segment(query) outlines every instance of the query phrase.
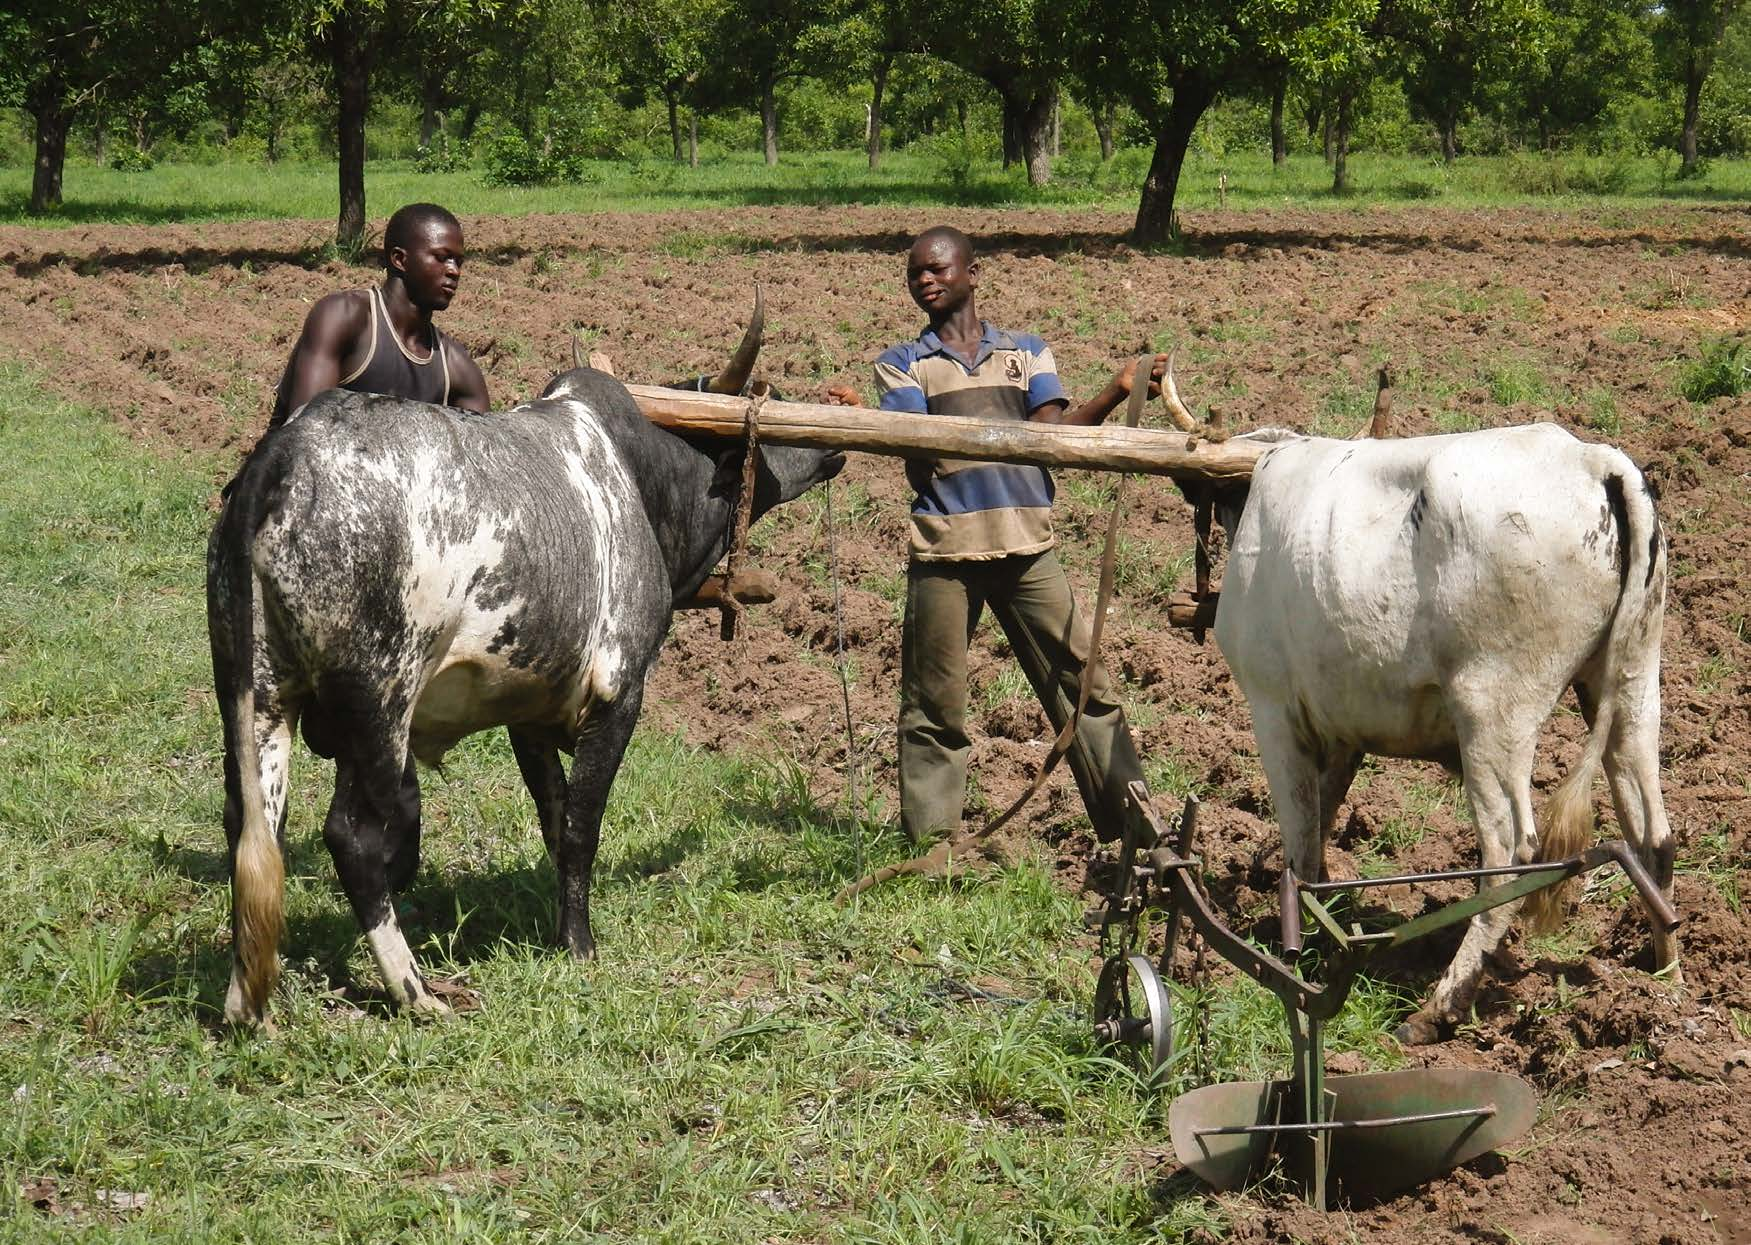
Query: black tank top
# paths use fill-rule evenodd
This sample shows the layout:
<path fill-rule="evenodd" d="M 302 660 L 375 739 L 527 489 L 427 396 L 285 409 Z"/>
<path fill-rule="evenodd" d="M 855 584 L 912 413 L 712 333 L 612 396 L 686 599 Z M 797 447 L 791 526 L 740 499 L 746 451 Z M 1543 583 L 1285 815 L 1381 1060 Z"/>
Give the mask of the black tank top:
<path fill-rule="evenodd" d="M 441 405 L 449 405 L 450 381 L 445 335 L 432 325 L 432 344 L 422 358 L 407 350 L 389 320 L 379 287 L 368 289 L 371 305 L 369 347 L 363 363 L 339 381 L 337 387 L 355 392 L 388 395 Z M 269 428 L 277 427 L 293 414 L 287 407 L 292 371 L 289 365 L 279 387 Z"/>

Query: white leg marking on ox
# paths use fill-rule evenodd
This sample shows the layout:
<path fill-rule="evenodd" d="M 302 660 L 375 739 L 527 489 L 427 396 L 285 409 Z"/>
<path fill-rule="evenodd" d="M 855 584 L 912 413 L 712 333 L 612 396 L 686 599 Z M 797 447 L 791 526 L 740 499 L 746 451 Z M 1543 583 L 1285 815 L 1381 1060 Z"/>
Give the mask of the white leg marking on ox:
<path fill-rule="evenodd" d="M 439 1016 L 450 1013 L 450 1008 L 434 995 L 427 986 L 392 911 L 383 921 L 366 933 L 367 941 L 389 993 L 398 1006 L 417 1015 Z"/>

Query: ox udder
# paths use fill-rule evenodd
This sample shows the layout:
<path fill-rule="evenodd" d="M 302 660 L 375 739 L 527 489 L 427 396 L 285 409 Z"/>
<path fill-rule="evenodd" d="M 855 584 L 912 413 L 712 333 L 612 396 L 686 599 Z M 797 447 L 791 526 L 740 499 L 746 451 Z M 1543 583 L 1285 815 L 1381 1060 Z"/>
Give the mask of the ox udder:
<path fill-rule="evenodd" d="M 1241 512 L 1224 515 L 1231 546 L 1215 623 L 1216 639 L 1248 701 L 1289 864 L 1304 878 L 1321 877 L 1326 836 L 1364 753 L 1430 759 L 1461 769 L 1485 867 L 1563 858 L 1583 848 L 1591 826 L 1591 780 L 1604 763 L 1622 830 L 1671 899 L 1672 845 L 1658 782 L 1659 656 L 1666 558 L 1650 490 L 1632 461 L 1612 448 L 1582 443 L 1552 425 L 1358 443 L 1298 437 L 1272 447 L 1258 462 Z M 1455 959 L 1401 1036 L 1422 1041 L 1464 1016 L 1487 956 L 1503 939 L 1517 904 L 1476 915 Z M 1592 731 L 1582 757 L 1551 801 L 1542 826 L 1533 813 L 1530 781 L 1539 729 L 1571 685 Z M 1677 958 L 1674 936 L 1655 930 L 1655 959 L 1662 967 Z"/>

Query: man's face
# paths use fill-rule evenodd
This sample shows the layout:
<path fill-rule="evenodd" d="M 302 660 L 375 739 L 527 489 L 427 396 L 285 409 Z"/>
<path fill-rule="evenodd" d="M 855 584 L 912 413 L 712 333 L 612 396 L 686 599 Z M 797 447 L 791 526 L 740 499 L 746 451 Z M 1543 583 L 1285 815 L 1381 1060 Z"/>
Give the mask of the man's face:
<path fill-rule="evenodd" d="M 412 246 L 407 248 L 394 248 L 390 255 L 390 265 L 402 274 L 410 297 L 415 305 L 429 311 L 442 311 L 449 305 L 456 291 L 464 256 L 461 229 L 444 222 L 431 220 L 420 229 Z"/>
<path fill-rule="evenodd" d="M 906 280 L 908 289 L 916 304 L 934 319 L 941 319 L 955 312 L 971 298 L 978 281 L 978 265 L 951 238 L 931 237 L 916 243 L 908 255 Z"/>

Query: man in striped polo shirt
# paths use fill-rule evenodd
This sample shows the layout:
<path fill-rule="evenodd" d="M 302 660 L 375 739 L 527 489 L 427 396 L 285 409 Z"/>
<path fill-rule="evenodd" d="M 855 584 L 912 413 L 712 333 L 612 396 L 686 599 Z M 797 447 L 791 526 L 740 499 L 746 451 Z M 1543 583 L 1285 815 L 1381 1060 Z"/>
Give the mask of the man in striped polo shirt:
<path fill-rule="evenodd" d="M 1051 478 L 1042 467 L 913 459 L 906 466 L 914 490 L 907 601 L 902 640 L 902 700 L 899 719 L 899 776 L 902 827 L 916 842 L 937 838 L 961 828 L 971 742 L 966 732 L 968 645 L 984 608 L 990 606 L 1055 728 L 1071 716 L 1089 649 L 1090 624 L 1079 612 L 1053 547 Z M 1131 392 L 1131 368 L 1122 368 L 1099 394 L 1073 409 L 1060 383 L 1051 351 L 1038 336 L 998 329 L 980 320 L 974 303 L 980 268 L 966 234 L 940 226 L 918 235 L 907 257 L 906 287 L 930 322 L 920 337 L 885 351 L 874 366 L 882 409 L 946 416 L 1089 425 L 1101 423 Z M 1122 833 L 1126 785 L 1143 774 L 1124 716 L 1104 670 L 1097 667 L 1082 721 L 1067 757 L 1098 836 L 1110 840 Z M 826 395 L 835 404 L 859 405 L 855 389 L 838 385 Z M 1156 394 L 1167 356 L 1155 358 L 1149 391 Z"/>

